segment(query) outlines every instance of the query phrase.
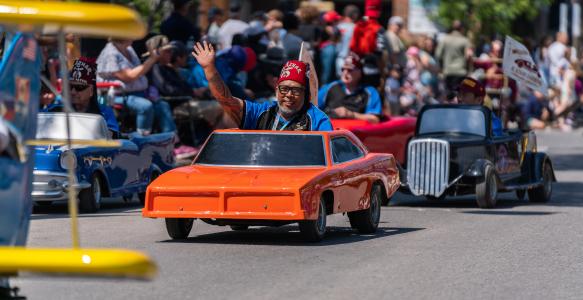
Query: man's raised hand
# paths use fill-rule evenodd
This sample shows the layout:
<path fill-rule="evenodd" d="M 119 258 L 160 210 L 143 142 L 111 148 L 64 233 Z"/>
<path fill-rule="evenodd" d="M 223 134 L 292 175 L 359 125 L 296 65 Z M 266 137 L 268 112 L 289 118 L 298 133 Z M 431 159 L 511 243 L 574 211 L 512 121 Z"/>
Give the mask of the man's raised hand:
<path fill-rule="evenodd" d="M 205 41 L 204 41 L 202 45 L 199 41 L 193 47 L 192 55 L 193 55 L 202 68 L 205 68 L 209 66 L 214 65 L 215 56 L 215 52 L 213 46 Z"/>

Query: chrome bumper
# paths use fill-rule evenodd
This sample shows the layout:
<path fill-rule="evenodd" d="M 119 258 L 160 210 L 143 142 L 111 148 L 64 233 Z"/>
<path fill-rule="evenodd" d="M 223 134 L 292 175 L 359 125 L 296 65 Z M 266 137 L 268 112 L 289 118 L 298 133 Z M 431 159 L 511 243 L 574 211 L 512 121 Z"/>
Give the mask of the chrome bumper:
<path fill-rule="evenodd" d="M 40 202 L 43 201 L 48 201 L 67 200 L 67 192 L 69 189 L 68 177 L 67 173 L 54 172 L 38 170 L 33 170 L 33 190 L 31 194 L 34 201 Z M 74 184 L 77 192 L 82 189 L 89 188 L 91 185 L 87 182 L 83 181 L 79 183 L 75 182 Z"/>

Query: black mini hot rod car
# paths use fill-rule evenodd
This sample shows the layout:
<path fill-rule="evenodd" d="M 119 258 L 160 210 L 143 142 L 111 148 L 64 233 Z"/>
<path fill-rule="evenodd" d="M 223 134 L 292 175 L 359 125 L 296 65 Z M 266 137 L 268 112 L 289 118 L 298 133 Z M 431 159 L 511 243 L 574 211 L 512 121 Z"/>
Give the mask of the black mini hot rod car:
<path fill-rule="evenodd" d="M 519 199 L 523 199 L 526 193 L 530 202 L 547 202 L 551 199 L 552 183 L 556 180 L 550 158 L 544 153 L 537 151 L 535 134 L 531 131 L 525 132 L 518 130 L 506 131 L 500 136 L 494 136 L 492 130 L 492 112 L 486 107 L 475 105 L 426 105 L 419 113 L 415 135 L 408 143 L 406 175 L 401 178 L 403 187 L 416 196 L 425 196 L 431 200 L 442 200 L 447 195 L 460 195 L 475 194 L 478 206 L 482 208 L 495 208 L 498 192 L 515 191 Z"/>

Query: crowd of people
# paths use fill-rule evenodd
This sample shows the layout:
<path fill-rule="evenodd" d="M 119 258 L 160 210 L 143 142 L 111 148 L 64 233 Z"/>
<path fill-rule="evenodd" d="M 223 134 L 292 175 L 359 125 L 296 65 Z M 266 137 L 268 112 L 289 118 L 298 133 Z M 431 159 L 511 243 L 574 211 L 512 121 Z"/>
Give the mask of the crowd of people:
<path fill-rule="evenodd" d="M 274 10 L 254 13 L 250 20 L 241 20 L 240 6 L 234 5 L 227 11 L 214 7 L 208 11 L 209 27 L 204 32 L 188 20 L 190 0 L 173 0 L 174 11 L 161 25 L 159 33 L 149 35 L 143 45 L 136 41 L 111 39 L 95 59 L 83 58 L 76 60 L 75 37 L 69 37 L 71 74 L 77 74 L 73 81 L 71 95 L 74 103 L 81 98 L 96 102 L 74 107 L 82 111 L 90 111 L 103 114 L 115 135 L 132 129 L 144 135 L 156 132 L 177 132 L 176 154 L 180 157 L 192 156 L 208 134 L 216 128 L 243 127 L 252 110 L 265 111 L 281 97 L 310 97 L 304 82 L 292 78 L 289 84 L 281 85 L 283 74 L 292 68 L 285 62 L 297 60 L 303 44 L 313 57 L 319 82 L 318 99 L 308 99 L 330 118 L 354 118 L 376 123 L 390 116 L 408 115 L 413 117 L 424 104 L 464 102 L 455 96 L 464 88 L 462 82 L 470 77 L 484 87 L 484 97 L 480 102 L 489 107 L 500 117 L 502 126 L 538 129 L 555 126 L 568 131 L 573 124 L 574 115 L 583 99 L 583 87 L 580 69 L 581 63 L 566 34 L 559 31 L 555 39 L 547 38 L 530 50 L 549 89 L 534 91 L 504 76 L 502 69 L 503 42 L 496 39 L 485 43 L 478 52 L 465 33 L 463 22 L 454 21 L 449 32 L 438 39 L 434 36 L 414 36 L 406 32 L 403 17 L 392 16 L 386 25 L 380 24 L 381 0 L 366 0 L 364 7 L 346 5 L 341 14 L 335 11 L 321 12 L 314 6 L 303 6 L 295 11 Z M 53 83 L 58 83 L 58 63 L 48 55 L 51 43 L 46 43 L 44 75 Z M 47 110 L 58 109 L 59 100 L 46 85 L 42 87 L 41 108 Z M 210 48 L 213 54 L 213 72 L 200 59 Z M 103 82 L 116 84 L 109 95 L 96 87 Z M 241 102 L 220 102 L 222 90 Z M 292 67 L 301 70 L 309 67 L 298 62 Z M 219 86 L 214 75 L 218 75 L 225 87 Z M 112 120 L 114 113 L 120 126 Z M 87 74 L 93 74 L 94 78 L 85 78 Z M 272 119 L 270 125 L 279 128 Z M 271 117 L 280 119 L 277 112 Z"/>

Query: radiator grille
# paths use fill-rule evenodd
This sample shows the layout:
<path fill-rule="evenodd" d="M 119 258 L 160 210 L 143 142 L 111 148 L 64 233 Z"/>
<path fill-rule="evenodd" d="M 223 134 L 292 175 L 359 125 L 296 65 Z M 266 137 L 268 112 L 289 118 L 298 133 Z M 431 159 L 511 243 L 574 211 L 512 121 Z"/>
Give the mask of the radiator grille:
<path fill-rule="evenodd" d="M 444 192 L 448 184 L 449 174 L 449 143 L 445 141 L 436 139 L 418 139 L 410 142 L 408 147 L 407 172 L 407 179 L 410 190 L 415 195 L 426 195 L 438 197 Z"/>

